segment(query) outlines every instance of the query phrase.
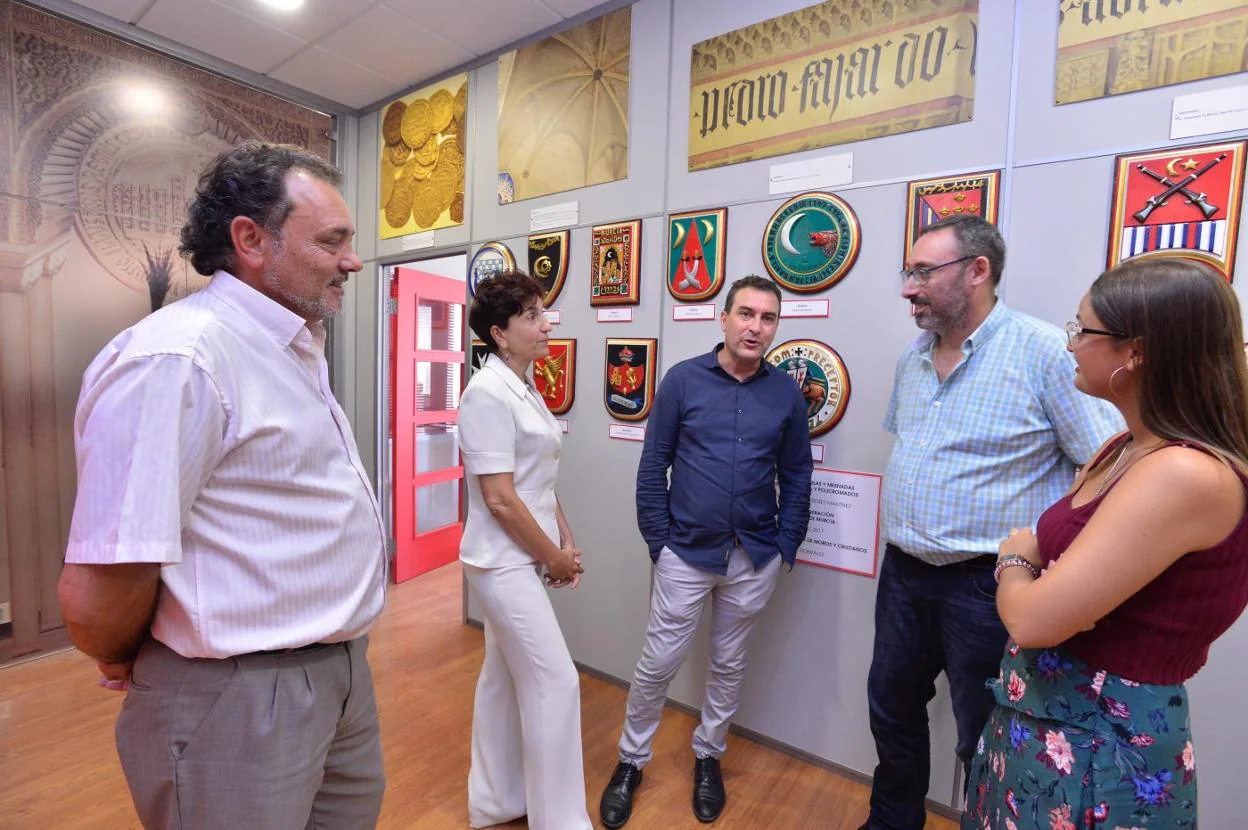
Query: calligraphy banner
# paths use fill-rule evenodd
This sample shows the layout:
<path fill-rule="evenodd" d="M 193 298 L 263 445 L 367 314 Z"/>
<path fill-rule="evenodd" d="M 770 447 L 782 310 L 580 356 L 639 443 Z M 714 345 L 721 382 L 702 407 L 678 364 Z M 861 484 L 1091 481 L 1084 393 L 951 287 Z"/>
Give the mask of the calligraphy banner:
<path fill-rule="evenodd" d="M 853 0 L 830 0 L 703 41 L 692 48 L 689 154 L 690 171 L 966 121 L 972 119 L 978 28 L 978 0 L 913 0 L 907 3 Z"/>
<path fill-rule="evenodd" d="M 1241 72 L 1248 57 L 1248 6 L 1241 0 L 1206 0 L 1184 4 L 1177 0 L 1057 0 L 1059 22 L 1054 101 L 1058 105 Z"/>

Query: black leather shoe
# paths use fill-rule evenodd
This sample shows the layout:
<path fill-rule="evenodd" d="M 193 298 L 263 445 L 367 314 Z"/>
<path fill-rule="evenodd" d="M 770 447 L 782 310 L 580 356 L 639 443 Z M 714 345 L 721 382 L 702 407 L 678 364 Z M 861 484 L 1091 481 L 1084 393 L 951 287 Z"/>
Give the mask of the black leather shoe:
<path fill-rule="evenodd" d="M 603 825 L 613 830 L 624 825 L 631 816 L 632 802 L 636 790 L 642 782 L 644 772 L 638 767 L 625 762 L 619 762 L 607 786 L 604 790 L 600 802 L 600 818 Z"/>
<path fill-rule="evenodd" d="M 705 823 L 714 822 L 720 815 L 725 806 L 726 796 L 718 758 L 696 758 L 694 774 L 693 799 L 693 811 L 698 820 Z"/>

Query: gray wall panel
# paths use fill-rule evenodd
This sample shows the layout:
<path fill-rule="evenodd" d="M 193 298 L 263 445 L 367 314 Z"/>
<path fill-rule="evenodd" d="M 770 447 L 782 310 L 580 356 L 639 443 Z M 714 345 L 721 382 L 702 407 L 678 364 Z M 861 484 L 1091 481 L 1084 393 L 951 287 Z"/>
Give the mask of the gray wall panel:
<path fill-rule="evenodd" d="M 598 670 L 627 681 L 640 652 L 647 613 L 650 569 L 635 521 L 633 488 L 641 445 L 607 438 L 610 419 L 601 402 L 605 337 L 659 337 L 660 370 L 708 349 L 721 339 L 718 322 L 675 322 L 663 282 L 668 213 L 697 206 L 728 206 L 727 272 L 729 278 L 764 272 L 759 248 L 765 222 L 785 197 L 767 195 L 768 166 L 829 153 L 854 152 L 855 184 L 839 191 L 862 220 L 863 242 L 858 263 L 839 285 L 817 296 L 831 301 L 829 319 L 782 320 L 777 340 L 812 337 L 835 347 L 847 364 L 853 388 L 847 412 L 839 427 L 815 440 L 827 447 L 824 467 L 882 473 L 892 441 L 880 426 L 898 353 L 917 333 L 898 294 L 906 179 L 1014 165 L 1005 171 L 1001 208 L 1010 250 L 1002 294 L 1010 306 L 1060 324 L 1071 318 L 1082 293 L 1104 266 L 1114 153 L 1165 144 L 1173 96 L 1244 82 L 1241 75 L 1062 107 L 1051 106 L 1056 17 L 1049 4 L 983 0 L 975 120 L 962 124 L 690 174 L 687 170 L 689 53 L 698 40 L 807 5 L 806 0 L 643 0 L 634 6 L 629 180 L 502 206 L 495 203 L 497 68 L 494 64 L 470 72 L 469 202 L 466 228 L 437 234 L 438 249 L 403 254 L 399 240 L 375 244 L 369 265 L 474 248 L 490 238 L 507 242 L 523 266 L 530 210 L 567 200 L 580 202 L 580 224 L 573 229 L 569 280 L 556 304 L 563 320 L 552 335 L 578 339 L 577 395 L 561 461 L 559 493 L 586 556 L 587 575 L 581 589 L 551 595 L 574 658 Z M 869 774 L 876 762 L 867 723 L 865 682 L 870 659 L 875 585 L 867 578 L 801 565 L 785 575 L 756 632 L 739 725 L 823 759 Z M 1209 827 L 1234 826 L 1238 812 L 1231 780 L 1246 728 L 1229 726 L 1213 713 L 1230 711 L 1246 678 L 1237 656 L 1248 650 L 1248 624 L 1239 624 L 1214 648 L 1210 665 L 1191 685 L 1198 750 L 1202 762 L 1201 811 Z M 644 217 L 642 299 L 631 324 L 598 324 L 587 299 L 590 224 Z M 371 457 L 361 419 L 373 420 L 376 286 L 359 277 L 351 301 L 351 336 L 341 343 L 357 373 L 350 410 L 367 459 Z M 943 680 L 933 705 L 932 799 L 957 805 L 953 723 Z M 359 206 L 375 204 L 376 113 L 359 120 L 357 163 Z M 705 674 L 705 631 L 700 631 L 688 661 L 670 688 L 674 700 L 699 706 Z M 1015 145 L 1010 147 L 1010 90 L 1018 85 Z M 1011 60 L 1017 14 L 1022 47 L 1017 78 Z M 362 237 L 375 236 L 376 220 L 356 210 Z M 480 619 L 479 607 L 470 600 L 467 616 Z"/>

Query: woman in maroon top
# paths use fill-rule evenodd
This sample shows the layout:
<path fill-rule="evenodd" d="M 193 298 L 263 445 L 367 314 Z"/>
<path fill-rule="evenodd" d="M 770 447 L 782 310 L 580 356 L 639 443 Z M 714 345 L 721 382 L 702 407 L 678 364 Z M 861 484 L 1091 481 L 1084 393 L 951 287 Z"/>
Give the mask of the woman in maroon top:
<path fill-rule="evenodd" d="M 963 828 L 1070 830 L 1087 827 L 1196 827 L 1196 780 L 1185 683 L 1205 662 L 1210 644 L 1238 618 L 1248 601 L 1248 366 L 1241 347 L 1242 326 L 1238 301 L 1225 280 L 1201 264 L 1168 256 L 1129 260 L 1099 277 L 1080 303 L 1077 321 L 1066 325 L 1080 391 L 1112 402 L 1126 419 L 1127 431 L 1111 439 L 1075 481 L 1070 493 L 1041 516 L 1036 529 L 1014 529 L 999 548 L 997 606 L 1011 637 L 998 679 L 990 683 L 998 704 L 980 740 L 972 769 Z"/>

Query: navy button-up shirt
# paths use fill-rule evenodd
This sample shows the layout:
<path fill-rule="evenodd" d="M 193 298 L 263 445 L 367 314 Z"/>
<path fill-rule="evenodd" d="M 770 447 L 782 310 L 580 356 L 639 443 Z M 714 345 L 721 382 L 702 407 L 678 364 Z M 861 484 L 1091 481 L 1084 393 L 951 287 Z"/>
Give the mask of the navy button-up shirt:
<path fill-rule="evenodd" d="M 756 374 L 741 383 L 718 365 L 719 345 L 709 353 L 680 362 L 665 375 L 656 395 L 637 476 L 636 504 L 639 528 L 654 560 L 665 546 L 695 568 L 725 574 L 730 551 L 739 542 L 759 569 L 779 553 L 791 567 L 807 529 L 811 479 L 813 467 L 805 402 L 793 378 L 764 361 Z"/>

